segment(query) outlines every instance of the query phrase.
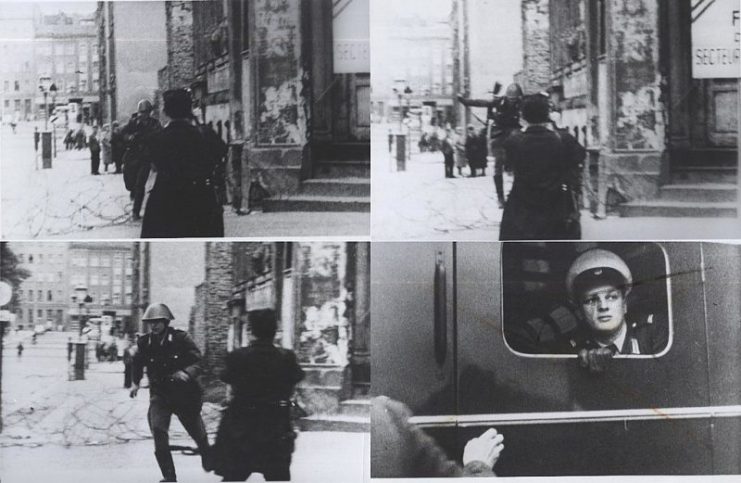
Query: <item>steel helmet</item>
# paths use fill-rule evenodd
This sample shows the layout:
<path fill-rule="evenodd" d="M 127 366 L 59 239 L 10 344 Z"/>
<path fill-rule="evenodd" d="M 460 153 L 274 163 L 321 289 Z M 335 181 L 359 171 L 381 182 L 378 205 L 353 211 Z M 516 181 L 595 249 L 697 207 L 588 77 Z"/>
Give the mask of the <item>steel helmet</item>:
<path fill-rule="evenodd" d="M 137 108 L 137 112 L 147 112 L 152 111 L 153 107 L 151 102 L 147 99 L 143 99 L 138 102 Z"/>
<path fill-rule="evenodd" d="M 505 93 L 505 97 L 512 99 L 518 99 L 523 97 L 523 91 L 519 84 L 513 83 L 506 88 Z"/>
<path fill-rule="evenodd" d="M 156 303 L 148 306 L 143 316 L 142 317 L 142 321 L 160 320 L 164 319 L 168 321 L 174 320 L 174 317 L 167 305 L 160 303 Z"/>
<path fill-rule="evenodd" d="M 631 272 L 624 260 L 614 253 L 610 251 L 602 249 L 591 249 L 584 252 L 576 258 L 567 272 L 566 281 L 566 287 L 570 298 L 575 299 L 575 281 L 582 275 L 588 275 L 590 279 L 594 280 L 607 279 L 612 275 L 616 275 L 620 277 L 621 281 L 620 285 L 624 288 L 625 296 L 630 292 L 633 281 Z"/>

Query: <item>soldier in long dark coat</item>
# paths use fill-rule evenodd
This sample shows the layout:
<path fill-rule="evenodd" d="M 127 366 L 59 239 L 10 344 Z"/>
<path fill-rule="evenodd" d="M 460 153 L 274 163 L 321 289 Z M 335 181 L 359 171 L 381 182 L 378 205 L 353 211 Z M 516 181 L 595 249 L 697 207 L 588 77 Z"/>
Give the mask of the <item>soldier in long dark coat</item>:
<path fill-rule="evenodd" d="M 504 142 L 507 167 L 514 172 L 513 186 L 505 205 L 500 230 L 500 240 L 525 240 L 576 239 L 580 238 L 578 202 L 575 198 L 570 202 L 570 197 L 577 197 L 581 189 L 581 176 L 582 164 L 586 156 L 586 151 L 568 132 L 550 130 L 549 100 L 541 95 L 534 95 L 523 102 L 522 116 L 528 124 L 527 129 L 510 135 Z"/>
<path fill-rule="evenodd" d="M 295 385 L 305 376 L 292 351 L 274 346 L 273 342 L 277 325 L 275 311 L 268 309 L 250 313 L 250 330 L 254 339 L 248 347 L 236 349 L 227 356 L 226 368 L 220 379 L 232 386 L 233 397 L 221 420 L 214 448 L 214 472 L 224 477 L 224 481 L 244 481 L 254 472 L 262 473 L 266 481 L 290 481 L 290 466 L 295 437 L 290 418 L 291 400 Z"/>
<path fill-rule="evenodd" d="M 190 93 L 182 88 L 164 92 L 164 113 L 170 120 L 166 127 L 152 139 L 150 160 L 156 171 L 156 179 L 147 203 L 141 234 L 142 238 L 166 237 L 170 238 L 189 237 L 224 237 L 223 218 L 223 208 L 217 201 L 214 173 L 217 163 L 226 154 L 226 145 L 213 131 L 204 126 L 193 125 Z"/>

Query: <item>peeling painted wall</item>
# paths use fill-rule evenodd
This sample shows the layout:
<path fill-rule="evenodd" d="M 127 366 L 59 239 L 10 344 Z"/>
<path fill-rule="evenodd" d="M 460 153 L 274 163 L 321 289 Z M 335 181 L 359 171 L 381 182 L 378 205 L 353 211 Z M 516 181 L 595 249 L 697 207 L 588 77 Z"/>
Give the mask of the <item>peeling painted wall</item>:
<path fill-rule="evenodd" d="M 665 142 L 665 127 L 663 117 L 663 107 L 660 101 L 661 76 L 658 69 L 659 61 L 658 3 L 654 0 L 612 0 L 612 37 L 615 72 L 615 150 L 663 150 Z"/>
<path fill-rule="evenodd" d="M 257 96 L 257 125 L 256 140 L 259 145 L 297 145 L 304 144 L 306 140 L 306 118 L 304 100 L 302 93 L 304 72 L 301 66 L 301 9 L 299 0 L 255 0 L 254 8 L 255 16 L 255 37 Z"/>
<path fill-rule="evenodd" d="M 549 0 L 523 0 L 521 5 L 523 48 L 523 88 L 526 93 L 532 93 L 547 89 L 550 84 L 552 73 L 551 69 L 550 14 Z"/>

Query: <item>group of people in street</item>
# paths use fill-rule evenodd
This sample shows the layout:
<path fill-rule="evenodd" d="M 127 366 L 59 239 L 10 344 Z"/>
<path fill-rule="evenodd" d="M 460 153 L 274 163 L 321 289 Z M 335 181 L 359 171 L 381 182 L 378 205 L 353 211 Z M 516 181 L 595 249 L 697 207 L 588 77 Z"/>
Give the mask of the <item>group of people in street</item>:
<path fill-rule="evenodd" d="M 257 471 L 268 481 L 290 481 L 290 467 L 296 434 L 291 423 L 292 397 L 295 385 L 305 376 L 293 352 L 273 345 L 278 323 L 273 309 L 260 310 L 250 315 L 250 331 L 252 339 L 249 346 L 229 352 L 221 379 L 232 387 L 232 395 L 221 420 L 214 445 L 210 445 L 201 414 L 203 390 L 197 379 L 203 370 L 201 352 L 188 334 L 169 325 L 175 317 L 165 304 L 153 304 L 147 308 L 142 318 L 150 332 L 139 338 L 132 359 L 131 398 L 137 397 L 145 369 L 149 383 L 150 403 L 147 417 L 154 441 L 156 459 L 165 482 L 178 481 L 169 443 L 169 426 L 172 415 L 176 415 L 197 446 L 204 471 L 213 471 L 227 481 L 244 481 Z"/>
<path fill-rule="evenodd" d="M 83 126 L 76 131 L 70 130 L 64 140 L 67 149 L 90 149 L 90 174 L 99 176 L 101 160 L 106 173 L 113 164 L 113 174 L 123 174 L 123 181 L 132 201 L 131 216 L 133 220 L 142 220 L 141 238 L 224 237 L 223 209 L 226 144 L 210 125 L 201 124 L 193 114 L 191 94 L 185 89 L 168 90 L 163 94 L 165 125 L 152 115 L 154 108 L 150 100 L 142 99 L 128 122 L 122 127 L 115 121 L 100 128 Z"/>
<path fill-rule="evenodd" d="M 457 178 L 454 174 L 454 168 L 457 169 L 458 177 L 463 177 L 463 169 L 469 167 L 469 177 L 477 177 L 480 170 L 482 177 L 486 175 L 487 160 L 486 139 L 486 130 L 477 132 L 473 125 L 468 125 L 465 135 L 461 127 L 446 129 L 446 134 L 441 143 L 441 150 L 444 157 L 445 175 L 446 178 Z"/>
<path fill-rule="evenodd" d="M 153 107 L 150 101 L 143 100 L 139 102 L 137 111 L 121 131 L 125 146 L 123 157 L 124 182 L 133 202 L 132 215 L 133 219 L 142 219 L 141 238 L 220 237 L 224 236 L 223 217 L 223 208 L 217 196 L 217 174 L 221 173 L 227 150 L 226 144 L 209 126 L 201 124 L 193 114 L 191 94 L 187 89 L 168 90 L 163 94 L 165 125 L 152 116 Z M 140 214 L 144 208 L 143 220 Z"/>

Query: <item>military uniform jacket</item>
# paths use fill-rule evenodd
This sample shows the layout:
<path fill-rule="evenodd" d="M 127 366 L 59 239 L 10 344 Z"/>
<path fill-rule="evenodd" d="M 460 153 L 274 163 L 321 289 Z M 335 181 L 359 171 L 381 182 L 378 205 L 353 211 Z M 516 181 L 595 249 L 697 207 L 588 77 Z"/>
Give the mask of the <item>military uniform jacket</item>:
<path fill-rule="evenodd" d="M 621 347 L 619 347 L 616 353 L 626 355 L 656 355 L 666 348 L 668 341 L 668 334 L 664 331 L 656 324 L 648 321 L 653 319 L 649 318 L 648 320 L 641 323 L 632 323 L 628 322 L 626 336 Z M 597 342 L 588 337 L 584 337 L 581 341 L 574 343 L 577 352 L 582 349 L 596 349 L 601 347 Z"/>
<path fill-rule="evenodd" d="M 133 358 L 133 382 L 138 385 L 143 375 L 143 370 L 145 366 L 150 384 L 150 393 L 151 397 L 160 396 L 172 401 L 183 402 L 182 399 L 200 401 L 201 389 L 196 378 L 201 372 L 201 354 L 194 342 L 186 332 L 168 327 L 163 338 L 148 334 L 140 337 L 137 342 L 137 351 Z M 180 370 L 184 371 L 191 378 L 186 382 L 176 381 L 172 379 L 171 375 Z"/>

